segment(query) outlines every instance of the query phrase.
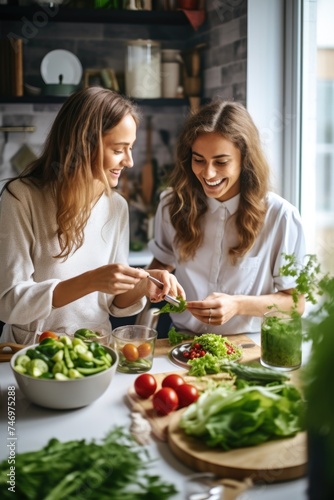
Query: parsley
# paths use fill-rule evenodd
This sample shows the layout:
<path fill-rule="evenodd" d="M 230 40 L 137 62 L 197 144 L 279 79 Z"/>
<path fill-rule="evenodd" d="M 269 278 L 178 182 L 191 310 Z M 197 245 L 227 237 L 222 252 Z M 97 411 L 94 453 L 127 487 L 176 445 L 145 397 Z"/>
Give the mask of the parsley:
<path fill-rule="evenodd" d="M 134 439 L 120 427 L 116 427 L 105 438 L 100 445 L 93 441 L 88 443 L 84 440 L 75 440 L 61 443 L 58 439 L 51 439 L 47 445 L 39 451 L 24 453 L 16 455 L 15 474 L 15 497 L 24 500 L 111 500 L 141 500 L 145 499 L 154 500 L 167 500 L 177 492 L 173 484 L 164 482 L 159 476 L 149 475 L 148 469 L 152 461 L 149 457 L 146 449 L 137 445 Z M 0 465 L 0 489 L 2 493 L 2 499 L 13 499 L 13 493 L 8 490 L 8 460 L 4 460 Z"/>
<path fill-rule="evenodd" d="M 189 334 L 186 334 L 179 332 L 176 331 L 175 327 L 173 327 L 169 329 L 168 333 L 168 337 L 170 345 L 175 345 L 180 343 L 184 340 L 188 340 L 193 338 L 193 335 Z"/>

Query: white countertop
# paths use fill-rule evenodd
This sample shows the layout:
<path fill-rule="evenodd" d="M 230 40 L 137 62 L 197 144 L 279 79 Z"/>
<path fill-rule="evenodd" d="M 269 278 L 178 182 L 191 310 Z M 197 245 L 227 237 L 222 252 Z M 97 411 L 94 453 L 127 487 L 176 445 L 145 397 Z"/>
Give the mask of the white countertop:
<path fill-rule="evenodd" d="M 124 397 L 137 376 L 117 372 L 108 389 L 99 399 L 89 406 L 79 409 L 68 411 L 62 411 L 43 409 L 28 402 L 17 387 L 16 381 L 8 363 L 0 363 L 1 397 L 2 412 L 0 426 L 0 462 L 8 457 L 6 444 L 9 438 L 7 428 L 7 395 L 9 386 L 16 385 L 15 428 L 17 440 L 16 453 L 41 449 L 51 438 L 55 437 L 62 441 L 77 439 L 84 439 L 88 441 L 102 439 L 115 425 L 121 425 L 129 429 L 131 421 L 130 410 L 125 401 Z M 174 457 L 167 444 L 152 438 L 149 447 L 151 457 L 159 459 L 152 466 L 151 472 L 162 476 L 167 480 L 174 483 L 180 493 L 174 496 L 173 500 L 185 500 L 184 489 L 185 477 L 196 472 L 186 467 Z M 296 480 L 282 483 L 258 485 L 238 496 L 240 500 L 280 500 L 287 498 L 297 500 L 307 500 L 307 477 Z M 152 373 L 167 372 L 179 370 L 166 356 L 161 356 L 154 359 Z M 259 343 L 259 334 L 248 334 L 254 341 Z M 305 350 L 307 358 L 308 347 L 306 344 Z"/>

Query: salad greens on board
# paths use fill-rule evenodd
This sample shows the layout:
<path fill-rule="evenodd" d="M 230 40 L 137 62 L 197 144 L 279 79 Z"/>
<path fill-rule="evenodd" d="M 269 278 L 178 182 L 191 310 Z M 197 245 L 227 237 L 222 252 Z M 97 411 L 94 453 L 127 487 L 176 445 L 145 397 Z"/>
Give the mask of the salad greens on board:
<path fill-rule="evenodd" d="M 303 430 L 305 404 L 297 388 L 292 385 L 275 383 L 266 385 L 250 385 L 244 382 L 243 387 L 237 390 L 230 386 L 222 385 L 202 393 L 197 401 L 188 407 L 182 415 L 179 424 L 186 434 L 197 437 L 207 445 L 211 447 L 218 447 L 227 450 L 243 447 L 258 445 L 269 440 L 290 437 Z"/>

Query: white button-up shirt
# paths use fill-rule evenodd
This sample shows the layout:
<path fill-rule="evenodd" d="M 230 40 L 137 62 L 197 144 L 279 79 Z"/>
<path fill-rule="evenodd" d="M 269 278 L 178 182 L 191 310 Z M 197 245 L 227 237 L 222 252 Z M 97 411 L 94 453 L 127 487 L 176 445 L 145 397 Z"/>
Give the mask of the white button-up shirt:
<path fill-rule="evenodd" d="M 166 197 L 163 192 L 155 217 L 155 236 L 149 243 L 149 248 L 157 260 L 175 268 L 175 275 L 186 292 L 186 296 L 189 301 L 202 300 L 214 292 L 236 295 L 265 295 L 295 287 L 293 278 L 280 276 L 279 269 L 285 262 L 281 253 L 294 254 L 301 263 L 305 255 L 305 241 L 299 213 L 295 207 L 275 193 L 269 192 L 268 197 L 268 207 L 263 226 L 252 248 L 234 266 L 228 259 L 228 249 L 237 243 L 237 231 L 235 223 L 240 194 L 225 202 L 220 202 L 214 199 L 208 198 L 208 209 L 201 221 L 204 238 L 193 259 L 181 262 L 174 241 L 175 231 L 170 221 L 169 211 L 166 207 Z M 248 316 L 235 316 L 223 325 L 210 326 L 199 321 L 187 311 L 183 313 L 170 315 L 177 329 L 203 333 L 208 331 L 225 335 L 247 332 L 259 332 L 261 318 Z"/>

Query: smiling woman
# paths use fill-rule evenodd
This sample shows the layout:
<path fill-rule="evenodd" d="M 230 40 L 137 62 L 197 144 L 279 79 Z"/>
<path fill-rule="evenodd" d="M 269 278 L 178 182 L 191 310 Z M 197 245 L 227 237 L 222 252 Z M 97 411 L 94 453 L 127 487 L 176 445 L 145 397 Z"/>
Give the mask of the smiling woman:
<path fill-rule="evenodd" d="M 147 297 L 158 300 L 170 292 L 175 296 L 184 294 L 175 277 L 166 271 L 157 270 L 151 273 L 163 284 L 162 291 L 148 280 L 146 271 L 128 266 L 129 238 L 129 217 L 127 202 L 115 189 L 123 169 L 133 167 L 132 146 L 136 139 L 138 113 L 133 103 L 116 92 L 97 87 L 90 87 L 71 95 L 61 108 L 51 128 L 41 156 L 35 160 L 17 177 L 8 181 L 2 190 L 0 217 L 1 259 L 0 294 L 0 319 L 5 322 L 2 340 L 20 343 L 31 343 L 37 330 L 71 333 L 73 323 L 111 332 L 110 316 L 129 316 L 137 314 L 143 309 Z"/>
<path fill-rule="evenodd" d="M 295 255 L 297 260 L 302 260 L 305 254 L 304 237 L 299 214 L 296 208 L 269 189 L 270 169 L 261 145 L 258 131 L 249 113 L 241 103 L 217 99 L 202 108 L 186 120 L 178 141 L 176 162 L 169 180 L 170 188 L 163 193 L 155 218 L 155 237 L 148 243 L 154 258 L 149 267 L 172 270 L 186 292 L 187 311 L 171 315 L 176 330 L 202 333 L 231 334 L 260 331 L 261 316 L 274 304 L 281 309 L 289 311 L 293 303 L 291 293 L 295 286 L 295 279 L 280 276 L 279 270 L 284 261 L 283 253 Z M 297 309 L 303 313 L 304 302 L 301 297 Z"/>

